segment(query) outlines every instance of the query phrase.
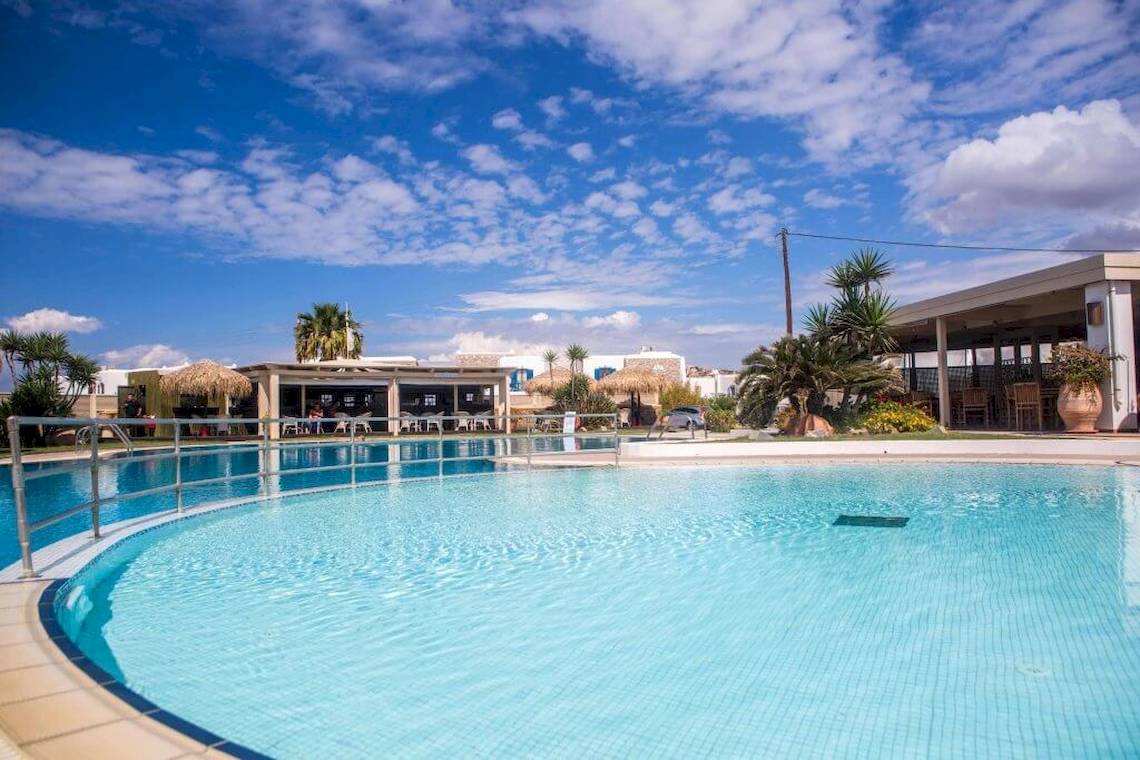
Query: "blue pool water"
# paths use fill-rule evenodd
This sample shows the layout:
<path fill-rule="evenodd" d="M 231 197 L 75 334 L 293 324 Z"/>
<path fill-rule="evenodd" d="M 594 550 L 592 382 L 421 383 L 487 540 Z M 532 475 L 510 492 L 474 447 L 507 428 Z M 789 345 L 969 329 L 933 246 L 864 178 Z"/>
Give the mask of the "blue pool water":
<path fill-rule="evenodd" d="M 494 475 L 291 497 L 229 510 L 148 532 L 119 546 L 78 577 L 59 616 L 85 653 L 155 703 L 228 738 L 277 757 L 473 756 L 636 757 L 1120 757 L 1140 754 L 1140 470 L 1126 468 L 906 464 L 723 469 L 558 471 Z M 843 514 L 909 516 L 905 528 L 834 527 Z"/>
<path fill-rule="evenodd" d="M 59 474 L 29 481 L 26 486 L 29 520 L 34 522 L 90 500 L 91 472 L 80 463 L 27 463 L 28 473 L 46 469 Z M 398 443 L 372 442 L 357 445 L 357 463 L 389 462 L 394 448 L 399 448 L 399 465 L 358 470 L 358 482 L 437 476 L 437 442 L 433 440 L 409 440 Z M 174 460 L 153 457 L 164 452 L 151 449 L 101 460 L 99 488 L 103 497 L 139 491 L 174 483 Z M 444 475 L 486 472 L 497 468 L 489 457 L 525 454 L 526 439 L 484 438 L 444 439 L 444 458 L 473 457 L 467 461 L 450 461 L 444 463 Z M 241 446 L 197 447 L 202 456 L 187 457 L 182 465 L 184 482 L 259 472 L 259 454 L 255 445 Z M 348 446 L 302 446 L 284 448 L 273 468 L 286 471 L 300 468 L 348 464 Z M 19 552 L 9 466 L 0 466 L 0 567 L 19 560 Z M 109 501 L 101 507 L 102 524 L 176 507 L 175 496 L 171 493 L 140 500 Z M 183 501 L 188 506 L 227 499 L 258 495 L 259 481 L 255 478 L 235 482 L 188 488 Z M 91 529 L 90 513 L 82 513 L 32 534 L 33 549 L 41 548 L 59 539 Z M 284 491 L 347 483 L 351 475 L 344 471 L 282 475 L 275 485 Z M 536 453 L 555 453 L 572 446 L 584 449 L 612 447 L 612 437 L 591 438 L 535 438 L 531 443 Z"/>

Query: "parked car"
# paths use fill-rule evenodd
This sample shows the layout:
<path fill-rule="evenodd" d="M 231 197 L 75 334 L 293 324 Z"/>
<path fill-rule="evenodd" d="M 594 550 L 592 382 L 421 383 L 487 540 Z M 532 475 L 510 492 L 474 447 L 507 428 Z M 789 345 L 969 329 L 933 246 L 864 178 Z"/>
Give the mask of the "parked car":
<path fill-rule="evenodd" d="M 679 406 L 668 412 L 667 421 L 664 425 L 664 429 L 669 431 L 703 429 L 705 425 L 704 407 L 692 406 Z"/>

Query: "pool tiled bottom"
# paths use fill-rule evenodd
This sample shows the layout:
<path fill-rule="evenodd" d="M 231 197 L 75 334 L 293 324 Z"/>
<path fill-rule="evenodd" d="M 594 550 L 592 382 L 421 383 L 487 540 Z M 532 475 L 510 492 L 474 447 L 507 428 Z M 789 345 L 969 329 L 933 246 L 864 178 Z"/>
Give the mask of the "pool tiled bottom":
<path fill-rule="evenodd" d="M 139 536 L 80 575 L 61 617 L 85 654 L 150 701 L 227 738 L 274 757 L 440 756 L 997 757 L 1132 756 L 1140 751 L 1140 477 L 1136 469 L 906 464 L 669 470 L 536 472 L 309 496 L 240 508 Z M 886 530 L 832 525 L 841 514 L 908 517 L 905 528 Z"/>

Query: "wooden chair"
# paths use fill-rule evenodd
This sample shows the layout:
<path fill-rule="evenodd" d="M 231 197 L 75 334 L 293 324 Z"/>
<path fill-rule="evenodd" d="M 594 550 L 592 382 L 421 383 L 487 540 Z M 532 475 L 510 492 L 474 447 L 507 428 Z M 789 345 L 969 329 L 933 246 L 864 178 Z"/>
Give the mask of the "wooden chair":
<path fill-rule="evenodd" d="M 1022 430 L 1022 413 L 1031 413 L 1036 415 L 1038 432 L 1043 430 L 1043 415 L 1040 384 L 1034 382 L 1016 383 L 1012 385 L 1012 391 L 1015 421 L 1018 430 Z"/>
<path fill-rule="evenodd" d="M 932 411 L 933 406 L 932 397 L 930 393 L 922 391 L 911 391 L 903 395 L 902 403 L 919 408 L 929 415 L 933 416 Z"/>
<path fill-rule="evenodd" d="M 963 389 L 959 404 L 960 418 L 963 425 L 967 423 L 968 414 L 981 412 L 985 427 L 990 427 L 989 392 L 983 388 L 972 387 Z"/>

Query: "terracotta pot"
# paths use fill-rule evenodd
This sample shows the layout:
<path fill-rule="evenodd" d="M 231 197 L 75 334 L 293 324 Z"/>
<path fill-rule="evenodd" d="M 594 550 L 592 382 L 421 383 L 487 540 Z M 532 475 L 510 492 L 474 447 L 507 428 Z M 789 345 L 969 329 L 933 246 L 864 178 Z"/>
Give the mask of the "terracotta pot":
<path fill-rule="evenodd" d="M 1058 413 L 1064 422 L 1066 431 L 1073 433 L 1097 433 L 1096 422 L 1102 408 L 1102 396 L 1099 388 L 1095 387 L 1090 391 L 1073 392 L 1067 384 L 1061 387 L 1058 399 Z"/>

